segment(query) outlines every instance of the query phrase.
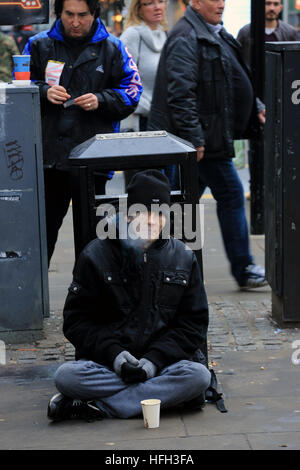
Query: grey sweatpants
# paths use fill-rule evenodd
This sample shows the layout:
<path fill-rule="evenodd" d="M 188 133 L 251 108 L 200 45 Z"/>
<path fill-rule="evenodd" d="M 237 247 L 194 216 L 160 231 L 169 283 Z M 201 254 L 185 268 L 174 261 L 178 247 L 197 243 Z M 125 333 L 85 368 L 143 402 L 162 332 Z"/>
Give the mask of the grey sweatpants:
<path fill-rule="evenodd" d="M 180 361 L 162 369 L 158 375 L 144 382 L 132 384 L 127 384 L 113 371 L 107 367 L 88 360 L 78 360 L 62 364 L 57 370 L 54 379 L 57 390 L 68 397 L 86 400 L 95 400 L 107 417 L 114 418 L 130 418 L 141 413 L 140 400 L 154 398 L 161 400 L 162 409 L 178 405 L 197 397 L 209 387 L 211 376 L 207 368 L 202 364 L 185 360 Z"/>

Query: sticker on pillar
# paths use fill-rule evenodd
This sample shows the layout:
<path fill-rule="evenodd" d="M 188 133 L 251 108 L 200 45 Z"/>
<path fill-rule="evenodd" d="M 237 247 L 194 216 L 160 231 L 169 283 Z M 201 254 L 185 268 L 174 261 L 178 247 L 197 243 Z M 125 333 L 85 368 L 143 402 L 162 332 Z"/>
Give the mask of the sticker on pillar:
<path fill-rule="evenodd" d="M 11 251 L 0 251 L 0 260 L 3 259 L 11 259 L 22 258 L 22 252 L 20 251 L 13 251 L 9 250 Z"/>
<path fill-rule="evenodd" d="M 50 86 L 59 85 L 60 79 L 65 63 L 57 61 L 51 60 L 49 60 L 46 67 L 45 74 L 45 80 Z"/>

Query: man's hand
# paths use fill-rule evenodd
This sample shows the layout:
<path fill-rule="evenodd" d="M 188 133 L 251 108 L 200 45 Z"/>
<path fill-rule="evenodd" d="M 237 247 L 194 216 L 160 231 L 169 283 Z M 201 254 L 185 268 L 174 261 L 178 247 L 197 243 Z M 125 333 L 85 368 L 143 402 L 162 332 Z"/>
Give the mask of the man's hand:
<path fill-rule="evenodd" d="M 74 100 L 74 104 L 80 106 L 83 110 L 88 111 L 93 111 L 97 109 L 99 105 L 98 99 L 97 96 L 91 93 L 86 94 L 82 95 Z"/>
<path fill-rule="evenodd" d="M 117 375 L 121 376 L 121 369 L 123 364 L 128 363 L 132 365 L 133 366 L 137 366 L 139 365 L 139 361 L 132 355 L 128 352 L 129 351 L 124 350 L 115 357 L 113 364 L 113 368 Z"/>
<path fill-rule="evenodd" d="M 153 378 L 156 374 L 157 370 L 157 366 L 147 359 L 145 358 L 141 358 L 139 362 L 139 367 L 140 367 L 146 372 L 147 378 L 148 379 Z"/>
<path fill-rule="evenodd" d="M 205 147 L 203 146 L 199 147 L 196 148 L 197 154 L 197 162 L 199 162 L 204 156 Z"/>
<path fill-rule="evenodd" d="M 67 92 L 65 88 L 59 85 L 55 85 L 50 87 L 47 91 L 47 99 L 53 104 L 61 104 L 71 98 L 71 97 Z"/>
<path fill-rule="evenodd" d="M 258 118 L 261 124 L 265 124 L 266 120 L 266 109 L 264 109 L 258 114 Z"/>

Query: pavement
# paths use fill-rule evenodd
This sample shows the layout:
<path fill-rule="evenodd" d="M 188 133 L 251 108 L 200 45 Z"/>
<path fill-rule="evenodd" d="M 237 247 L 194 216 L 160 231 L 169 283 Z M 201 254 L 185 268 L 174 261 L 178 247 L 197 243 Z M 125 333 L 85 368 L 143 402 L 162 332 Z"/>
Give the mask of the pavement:
<path fill-rule="evenodd" d="M 294 326 L 287 328 L 278 327 L 272 316 L 271 290 L 268 286 L 256 291 L 240 292 L 230 274 L 228 262 L 225 256 L 216 215 L 216 204 L 207 192 L 203 200 L 204 208 L 205 236 L 203 254 L 205 285 L 209 303 L 210 317 L 208 340 L 210 365 L 216 373 L 228 412 L 220 414 L 215 405 L 207 404 L 203 411 L 187 411 L 171 410 L 161 413 L 160 427 L 156 429 L 145 429 L 141 417 L 125 420 L 107 420 L 90 423 L 79 421 L 52 423 L 46 417 L 47 402 L 56 391 L 52 380 L 55 370 L 62 362 L 74 359 L 74 348 L 62 335 L 62 310 L 68 287 L 71 281 L 74 255 L 71 206 L 62 228 L 49 271 L 50 316 L 44 319 L 43 338 L 30 344 L 6 344 L 6 365 L 0 365 L 0 449 L 5 450 L 59 450 L 68 449 L 103 450 L 104 456 L 119 455 L 114 451 L 135 451 L 142 450 L 164 452 L 168 450 L 174 453 L 205 450 L 300 450 L 300 365 L 295 365 L 291 357 L 297 357 L 296 341 L 300 341 L 300 329 Z M 251 236 L 251 246 L 257 264 L 264 265 L 264 236 Z M 122 181 L 122 175 L 118 174 L 109 187 L 112 192 Z M 249 213 L 249 201 L 246 205 Z"/>

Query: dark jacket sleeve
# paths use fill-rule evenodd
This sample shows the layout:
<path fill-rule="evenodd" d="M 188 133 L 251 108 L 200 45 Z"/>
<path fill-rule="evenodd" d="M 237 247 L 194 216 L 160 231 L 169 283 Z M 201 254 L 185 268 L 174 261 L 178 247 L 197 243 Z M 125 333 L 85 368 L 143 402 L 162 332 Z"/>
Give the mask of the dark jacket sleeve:
<path fill-rule="evenodd" d="M 194 253 L 191 273 L 188 286 L 177 310 L 177 313 L 173 321 L 169 326 L 166 332 L 150 345 L 149 349 L 144 356 L 155 364 L 161 369 L 171 364 L 184 359 L 190 360 L 196 350 L 200 349 L 205 356 L 207 354 L 206 347 L 206 342 L 208 323 L 208 307 L 206 295 L 204 288 L 198 263 Z"/>
<path fill-rule="evenodd" d="M 76 358 L 88 358 L 98 363 L 112 367 L 113 360 L 124 348 L 115 336 L 114 329 L 114 324 L 109 322 L 110 317 L 110 313 L 101 311 L 101 295 L 105 287 L 103 279 L 99 279 L 99 273 L 94 269 L 93 262 L 84 250 L 79 258 L 74 270 L 73 281 L 69 289 L 64 308 L 64 316 L 63 331 L 66 337 L 74 346 L 76 350 Z"/>
<path fill-rule="evenodd" d="M 199 54 L 196 53 L 197 49 L 196 38 L 190 35 L 187 37 L 176 37 L 169 43 L 166 58 L 167 101 L 171 117 L 172 122 L 178 136 L 191 142 L 196 148 L 205 145 L 204 133 L 199 118 L 199 112 L 197 108 L 197 88 L 199 85 Z"/>

